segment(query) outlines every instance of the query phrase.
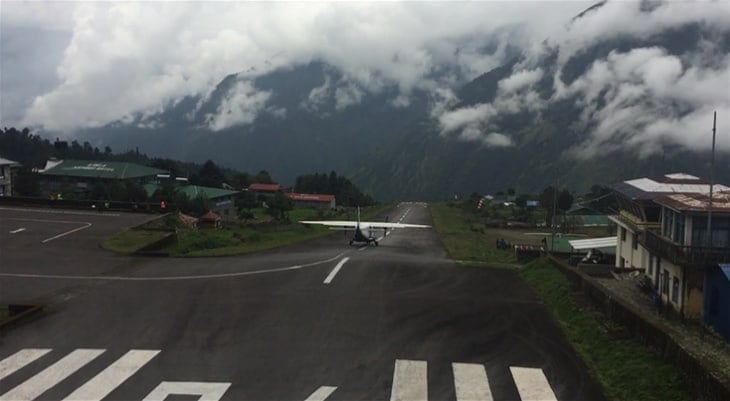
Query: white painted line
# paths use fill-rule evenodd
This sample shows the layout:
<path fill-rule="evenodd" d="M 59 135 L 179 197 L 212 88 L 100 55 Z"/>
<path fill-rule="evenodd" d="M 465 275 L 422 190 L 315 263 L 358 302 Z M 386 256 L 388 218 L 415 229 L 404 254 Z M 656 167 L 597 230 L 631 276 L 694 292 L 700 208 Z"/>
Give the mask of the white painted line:
<path fill-rule="evenodd" d="M 60 234 L 46 239 L 40 242 L 45 243 L 46 243 L 65 236 L 84 229 L 91 227 L 93 225 L 90 223 L 84 223 L 85 225 Z"/>
<path fill-rule="evenodd" d="M 214 274 L 204 275 L 176 276 L 141 277 L 119 276 L 94 276 L 52 275 L 13 273 L 0 273 L 0 277 L 27 278 L 36 279 L 58 279 L 62 280 L 66 279 L 75 280 L 96 280 L 119 281 L 167 281 L 190 280 L 216 279 L 223 278 L 231 278 L 244 276 L 295 270 L 312 267 L 322 264 L 328 263 L 338 259 L 348 252 L 342 252 L 331 258 L 300 265 L 289 266 L 278 268 L 231 273 Z"/>
<path fill-rule="evenodd" d="M 396 360 L 395 364 L 392 388 L 390 401 L 427 401 L 428 396 L 427 383 L 427 362 L 423 361 L 403 360 Z"/>
<path fill-rule="evenodd" d="M 9 231 L 10 234 L 15 234 L 26 230 L 26 228 L 21 228 L 23 227 L 19 228 L 15 230 Z"/>
<path fill-rule="evenodd" d="M 53 214 L 79 215 L 95 216 L 116 217 L 122 215 L 118 213 L 100 212 L 94 212 L 96 213 L 62 210 L 42 209 L 20 208 L 16 208 L 0 207 L 0 210 L 17 211 L 31 212 Z"/>
<path fill-rule="evenodd" d="M 330 284 L 331 282 L 342 267 L 349 259 L 349 257 L 345 257 L 338 263 L 326 278 L 324 281 L 324 284 Z"/>
<path fill-rule="evenodd" d="M 52 350 L 50 349 L 37 349 L 23 349 L 8 357 L 0 361 L 0 380 L 1 380 L 46 354 Z"/>
<path fill-rule="evenodd" d="M 305 401 L 323 401 L 327 399 L 337 388 L 337 387 L 326 386 L 322 386 L 309 396 Z"/>
<path fill-rule="evenodd" d="M 557 401 L 557 398 L 553 392 L 548 381 L 543 372 L 542 369 L 534 368 L 510 367 L 511 372 L 522 401 Z"/>
<path fill-rule="evenodd" d="M 453 370 L 456 396 L 457 401 L 491 401 L 493 400 L 486 372 L 484 366 L 479 364 L 453 363 L 452 366 Z"/>
<path fill-rule="evenodd" d="M 16 387 L 1 396 L 0 400 L 12 400 L 16 401 L 27 400 L 33 400 L 49 389 L 57 384 L 96 358 L 105 351 L 102 349 L 77 349 L 55 363 Z"/>
<path fill-rule="evenodd" d="M 198 401 L 219 401 L 232 383 L 226 382 L 175 382 L 163 381 L 148 395 L 142 401 L 164 401 L 169 395 L 192 395 L 199 396 Z"/>
<path fill-rule="evenodd" d="M 160 350 L 131 350 L 123 356 L 65 398 L 65 400 L 94 401 L 99 401 L 105 397 L 158 354 Z"/>

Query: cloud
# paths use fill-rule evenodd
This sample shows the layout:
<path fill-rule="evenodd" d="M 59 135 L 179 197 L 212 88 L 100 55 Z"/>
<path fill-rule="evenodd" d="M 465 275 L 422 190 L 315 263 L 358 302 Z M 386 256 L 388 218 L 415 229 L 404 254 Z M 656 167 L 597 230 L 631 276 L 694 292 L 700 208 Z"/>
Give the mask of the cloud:
<path fill-rule="evenodd" d="M 667 145 L 679 145 L 694 151 L 707 150 L 710 145 L 709 129 L 713 111 L 718 111 L 718 133 L 730 128 L 730 54 L 725 44 L 730 34 L 730 2 L 691 2 L 646 3 L 640 2 L 610 2 L 585 14 L 549 37 L 547 41 L 525 48 L 525 58 L 514 66 L 510 76 L 499 81 L 497 94 L 492 102 L 456 109 L 444 108 L 433 114 L 445 135 L 456 131 L 463 140 L 485 141 L 491 131 L 507 133 L 499 125 L 501 116 L 528 111 L 539 120 L 544 109 L 561 101 L 573 101 L 581 111 L 572 130 L 584 136 L 568 153 L 572 157 L 587 158 L 617 150 L 633 152 L 643 156 L 658 152 Z M 633 49 L 615 50 L 594 59 L 583 72 L 566 84 L 562 79 L 562 74 L 571 59 L 597 44 L 616 39 L 634 39 L 634 43 L 651 43 L 657 34 L 692 25 L 701 27 L 703 36 L 696 45 L 674 53 L 664 47 L 640 45 Z M 552 77 L 553 85 L 546 94 L 540 95 L 535 87 L 545 76 Z M 554 54 L 558 58 L 549 71 L 542 68 L 544 61 Z M 718 148 L 730 151 L 730 142 L 718 140 Z"/>
<path fill-rule="evenodd" d="M 516 72 L 509 77 L 498 82 L 498 88 L 501 94 L 509 94 L 534 84 L 542 78 L 543 72 L 541 68 L 538 68 L 534 70 L 522 70 Z"/>
<path fill-rule="evenodd" d="M 266 107 L 266 103 L 271 96 L 271 92 L 265 91 L 257 91 L 255 87 L 248 81 L 239 81 L 230 89 L 217 109 L 215 114 L 210 114 L 206 116 L 206 120 L 209 130 L 218 131 L 239 125 L 251 124 Z M 272 114 L 280 116 L 285 115 L 285 110 L 282 109 L 272 110 Z"/>
<path fill-rule="evenodd" d="M 554 29 L 555 21 L 562 21 L 585 7 L 587 3 L 520 4 L 489 2 L 461 3 L 300 3 L 91 2 L 64 3 L 63 22 L 53 22 L 54 7 L 45 2 L 31 6 L 24 2 L 8 8 L 5 1 L 0 12 L 2 36 L 9 35 L 20 26 L 31 29 L 57 24 L 70 32 L 70 39 L 59 52 L 63 58 L 49 61 L 44 71 L 55 71 L 53 88 L 44 88 L 42 93 L 25 91 L 26 99 L 16 105 L 27 109 L 14 111 L 14 115 L 25 114 L 24 124 L 73 133 L 76 129 L 153 115 L 186 96 L 206 96 L 225 76 L 241 73 L 244 78 L 252 79 L 279 68 L 289 68 L 319 59 L 336 68 L 346 82 L 338 84 L 340 108 L 358 101 L 358 93 L 376 93 L 388 86 L 395 86 L 401 91 L 395 102 L 401 105 L 414 90 L 447 90 L 503 63 L 507 44 L 529 43 L 533 35 L 546 36 Z M 10 76 L 4 74 L 3 81 L 18 82 L 29 79 L 27 75 L 16 73 Z M 39 14 L 23 25 L 24 17 Z M 530 21 L 530 15 L 541 15 L 539 20 Z"/>

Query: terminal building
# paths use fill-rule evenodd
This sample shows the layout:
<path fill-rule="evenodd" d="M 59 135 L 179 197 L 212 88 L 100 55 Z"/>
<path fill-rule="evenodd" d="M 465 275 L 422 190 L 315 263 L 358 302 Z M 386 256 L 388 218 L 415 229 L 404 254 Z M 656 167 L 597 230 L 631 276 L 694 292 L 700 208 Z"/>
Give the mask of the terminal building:
<path fill-rule="evenodd" d="M 159 174 L 168 174 L 167 171 L 133 163 L 123 162 L 91 161 L 77 160 L 48 160 L 45 168 L 39 171 L 41 190 L 44 195 L 51 195 L 63 190 L 70 190 L 77 193 L 89 192 L 93 183 L 97 182 L 108 183 L 115 181 L 129 181 L 139 184 L 143 184 L 154 181 Z"/>
<path fill-rule="evenodd" d="M 620 210 L 618 214 L 610 217 L 618 226 L 617 235 L 616 266 L 620 268 L 638 268 L 643 270 L 663 302 L 684 317 L 708 321 L 709 294 L 705 291 L 709 274 L 718 269 L 718 265 L 730 263 L 730 187 L 717 184 L 713 186 L 713 195 L 710 199 L 710 184 L 700 178 L 685 174 L 670 174 L 657 178 L 641 178 L 622 182 L 613 186 Z"/>

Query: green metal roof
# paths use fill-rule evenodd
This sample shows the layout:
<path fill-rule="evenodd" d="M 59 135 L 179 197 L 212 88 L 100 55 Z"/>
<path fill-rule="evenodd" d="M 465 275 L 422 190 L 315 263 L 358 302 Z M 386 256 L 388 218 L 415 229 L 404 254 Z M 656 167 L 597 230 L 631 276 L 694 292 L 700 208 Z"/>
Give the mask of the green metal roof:
<path fill-rule="evenodd" d="M 211 200 L 222 197 L 233 195 L 239 193 L 238 191 L 229 190 L 217 188 L 192 185 L 186 185 L 184 186 L 176 186 L 175 189 L 179 192 L 184 193 L 189 199 L 193 199 L 199 196 L 202 196 Z M 155 184 L 144 184 L 144 188 L 149 196 L 152 196 L 156 190 L 162 186 Z"/>
<path fill-rule="evenodd" d="M 75 160 L 63 160 L 63 162 L 41 173 L 46 175 L 113 179 L 126 179 L 150 176 L 169 173 L 167 171 L 133 163 L 121 162 L 93 161 Z"/>

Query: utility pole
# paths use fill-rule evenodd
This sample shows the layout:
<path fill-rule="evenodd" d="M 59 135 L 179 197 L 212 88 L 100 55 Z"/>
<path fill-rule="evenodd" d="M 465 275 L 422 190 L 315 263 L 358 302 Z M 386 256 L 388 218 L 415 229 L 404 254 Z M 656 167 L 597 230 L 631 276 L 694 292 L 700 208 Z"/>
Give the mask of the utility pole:
<path fill-rule="evenodd" d="M 551 253 L 554 252 L 554 242 L 556 233 L 555 220 L 556 211 L 557 199 L 557 180 L 556 182 L 556 187 L 554 188 L 553 195 L 554 193 L 553 200 L 553 204 L 551 220 L 552 233 L 551 238 L 551 250 L 550 248 Z"/>
<path fill-rule="evenodd" d="M 711 160 L 710 173 L 710 185 L 708 207 L 707 238 L 707 245 L 709 249 L 713 246 L 712 235 L 712 214 L 713 200 L 714 178 L 714 160 L 715 156 L 716 122 L 716 110 L 713 117 L 713 128 Z"/>

